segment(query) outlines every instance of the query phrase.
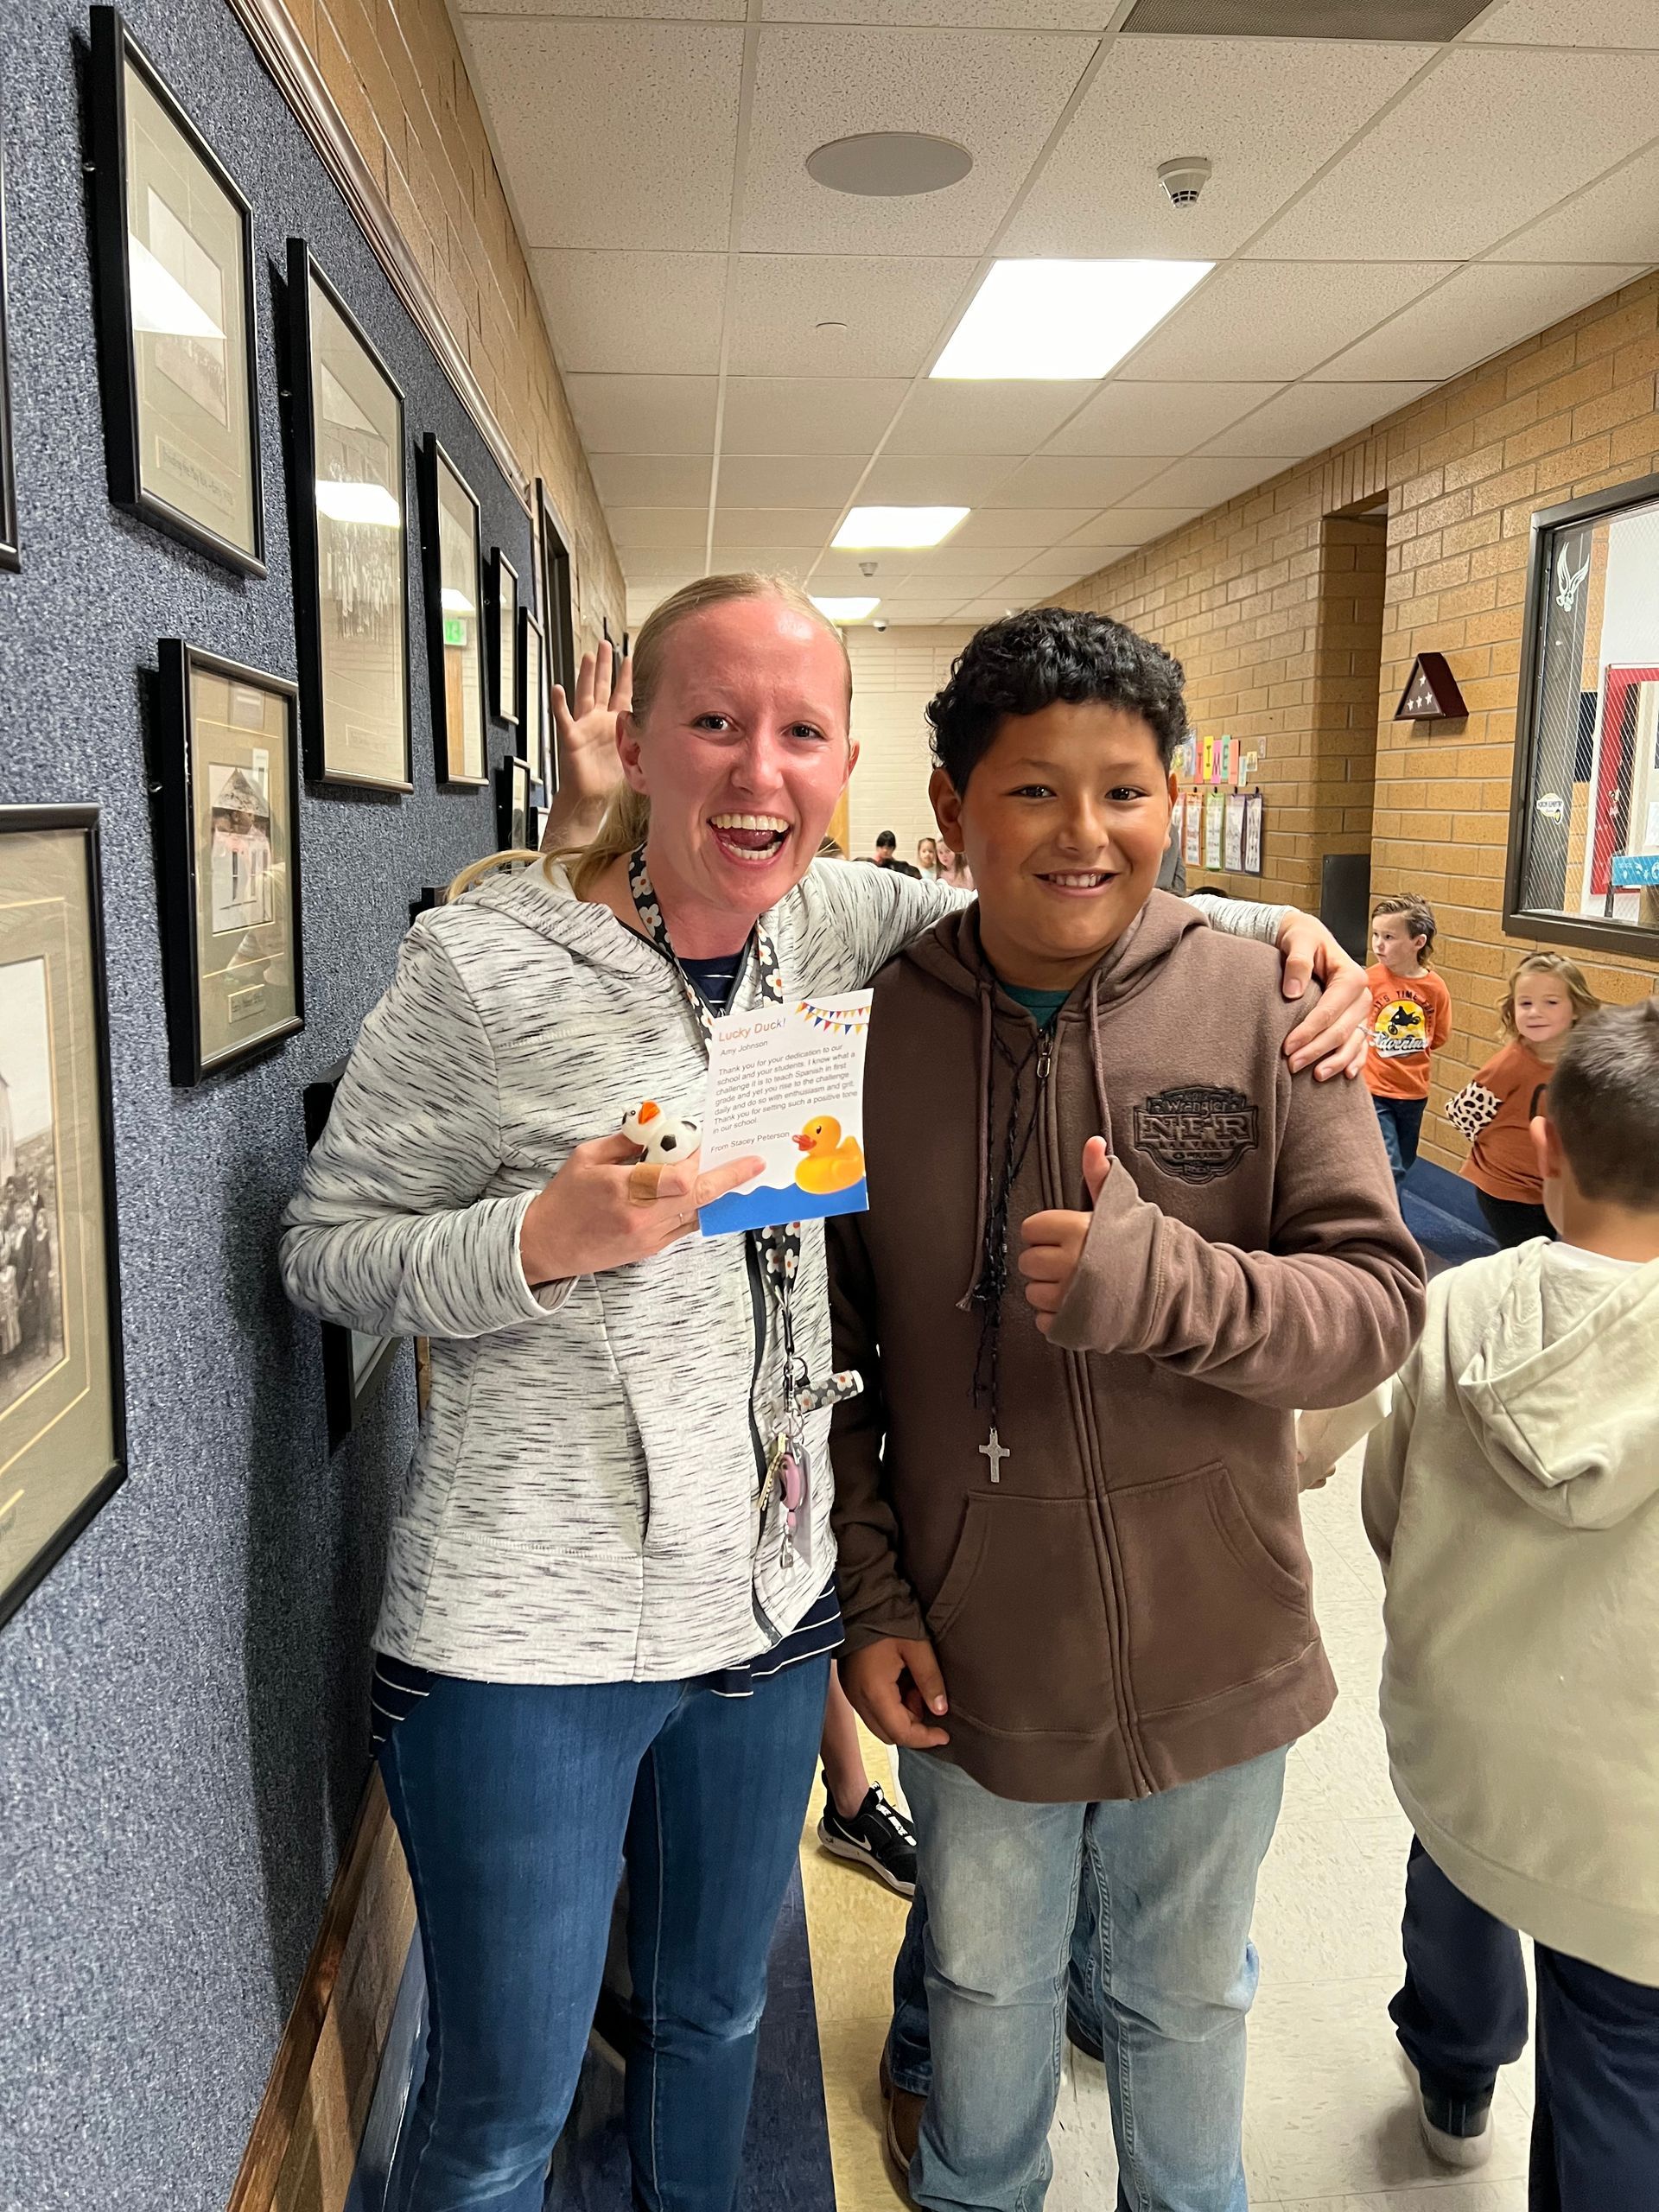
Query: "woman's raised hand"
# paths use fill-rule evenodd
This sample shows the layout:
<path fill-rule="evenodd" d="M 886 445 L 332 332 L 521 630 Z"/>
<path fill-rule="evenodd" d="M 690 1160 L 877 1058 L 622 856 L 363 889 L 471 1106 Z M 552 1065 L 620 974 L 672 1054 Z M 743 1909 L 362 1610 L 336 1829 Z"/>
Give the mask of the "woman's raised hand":
<path fill-rule="evenodd" d="M 637 1147 L 620 1133 L 575 1146 L 564 1165 L 533 1200 L 521 1224 L 520 1256 L 526 1280 L 532 1287 L 626 1265 L 661 1250 L 696 1227 L 698 1210 L 761 1173 L 765 1162 L 758 1157 L 741 1160 L 703 1175 L 698 1172 L 698 1154 L 667 1166 L 642 1162 Z"/>
<path fill-rule="evenodd" d="M 607 640 L 582 656 L 572 700 L 557 683 L 550 689 L 557 751 L 558 789 L 549 807 L 543 850 L 567 842 L 576 833 L 591 833 L 621 774 L 616 744 L 618 718 L 632 706 L 632 658 L 619 654 Z"/>

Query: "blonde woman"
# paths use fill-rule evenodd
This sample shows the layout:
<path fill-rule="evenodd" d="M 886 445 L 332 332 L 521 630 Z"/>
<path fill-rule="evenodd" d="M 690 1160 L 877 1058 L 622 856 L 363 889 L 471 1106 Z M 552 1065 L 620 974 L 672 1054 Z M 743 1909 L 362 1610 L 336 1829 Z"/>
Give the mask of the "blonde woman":
<path fill-rule="evenodd" d="M 628 1865 L 634 2020 L 626 2095 L 636 2204 L 653 2212 L 729 2212 L 736 2187 L 772 1929 L 798 1845 L 823 1713 L 829 1652 L 838 1640 L 825 1439 L 835 1398 L 821 1233 L 697 1237 L 697 1205 L 759 1168 L 645 1167 L 617 1125 L 639 1098 L 696 1115 L 714 1013 L 858 987 L 960 896 L 891 871 L 814 861 L 852 765 L 849 667 L 840 635 L 793 586 L 741 575 L 688 585 L 647 620 L 613 690 L 608 647 L 584 665 L 573 709 L 556 693 L 563 782 L 546 863 L 489 875 L 411 929 L 391 988 L 368 1017 L 284 1226 L 283 1274 L 298 1305 L 365 1332 L 432 1339 L 432 1401 L 391 1536 L 375 1681 L 380 1764 L 416 1894 L 431 2009 L 425 2078 L 390 2178 L 387 2212 L 536 2212 L 594 2011 L 620 1863 Z M 1343 955 L 1307 918 L 1229 907 L 1287 946 L 1287 989 L 1317 966 L 1329 988 L 1290 1042 L 1331 1073 L 1353 1059 L 1359 998 Z"/>

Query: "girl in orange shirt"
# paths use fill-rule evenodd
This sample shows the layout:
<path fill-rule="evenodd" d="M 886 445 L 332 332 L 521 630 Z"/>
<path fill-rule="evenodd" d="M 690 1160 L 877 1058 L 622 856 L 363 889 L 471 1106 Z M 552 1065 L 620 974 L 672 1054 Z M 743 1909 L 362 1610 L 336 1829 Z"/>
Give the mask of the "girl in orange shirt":
<path fill-rule="evenodd" d="M 1505 1045 L 1446 1105 L 1447 1117 L 1471 1141 L 1471 1156 L 1461 1173 L 1475 1185 L 1480 1211 L 1501 1248 L 1555 1236 L 1542 1205 L 1542 1184 L 1529 1133 L 1554 1064 L 1577 1021 L 1600 1006 L 1575 962 L 1555 953 L 1535 953 L 1523 957 L 1512 970 L 1499 1014 Z"/>

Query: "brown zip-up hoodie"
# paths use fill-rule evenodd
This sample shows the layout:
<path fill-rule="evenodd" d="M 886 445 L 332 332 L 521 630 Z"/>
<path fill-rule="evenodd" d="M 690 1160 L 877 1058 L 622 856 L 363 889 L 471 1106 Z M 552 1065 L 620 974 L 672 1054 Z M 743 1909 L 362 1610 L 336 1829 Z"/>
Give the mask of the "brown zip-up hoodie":
<path fill-rule="evenodd" d="M 1291 1743 L 1325 1717 L 1336 1692 L 1313 1615 L 1298 1505 L 1293 1411 L 1350 1402 L 1396 1370 L 1422 1323 L 1421 1255 L 1402 1223 L 1374 1112 L 1362 1085 L 1290 1077 L 1281 1042 L 1304 1008 L 1284 1002 L 1273 950 L 1212 932 L 1185 902 L 1159 892 L 1060 1012 L 1034 1134 L 1014 1189 L 1001 1347 L 1000 1471 L 985 1454 L 989 1413 L 971 1394 L 981 1318 L 964 1300 L 979 1272 L 988 1166 L 1001 1167 L 1012 1078 L 993 1033 L 1020 1060 L 1034 1040 L 1033 1019 L 1001 990 L 982 955 L 974 907 L 948 918 L 885 969 L 875 985 L 864 1128 L 871 1211 L 830 1224 L 836 1364 L 862 1370 L 865 1395 L 838 1408 L 832 1433 L 840 1589 L 849 1649 L 887 1637 L 932 1639 L 950 1701 L 949 1757 L 996 1795 L 1032 1802 L 1082 1802 L 1149 1795 Z M 1046 1207 L 1086 1208 L 1080 1157 L 1093 1134 L 1107 1137 L 1113 1160 L 1075 1279 L 1046 1339 L 1017 1276 L 1019 1222 Z"/>

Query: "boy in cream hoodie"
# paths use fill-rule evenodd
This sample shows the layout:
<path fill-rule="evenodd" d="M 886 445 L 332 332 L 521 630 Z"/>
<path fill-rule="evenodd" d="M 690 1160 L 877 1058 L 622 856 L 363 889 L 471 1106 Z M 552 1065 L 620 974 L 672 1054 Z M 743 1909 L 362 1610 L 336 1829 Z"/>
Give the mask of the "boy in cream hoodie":
<path fill-rule="evenodd" d="M 1403 1931 L 1407 1978 L 1389 2012 L 1421 2083 L 1421 2120 L 1429 2148 L 1450 2164 L 1476 2165 L 1489 2153 L 1495 2076 L 1525 2045 L 1528 2006 L 1518 1929 L 1535 1937 L 1539 2018 L 1529 2203 L 1536 2212 L 1652 2212 L 1659 2204 L 1659 1000 L 1585 1020 L 1562 1052 L 1534 1131 L 1556 1244 L 1537 1240 L 1446 1273 L 1431 1286 L 1427 1328 L 1400 1375 L 1390 1415 L 1367 1447 L 1363 1510 L 1388 1581 L 1382 1707 L 1395 1790 L 1414 1826 Z"/>

